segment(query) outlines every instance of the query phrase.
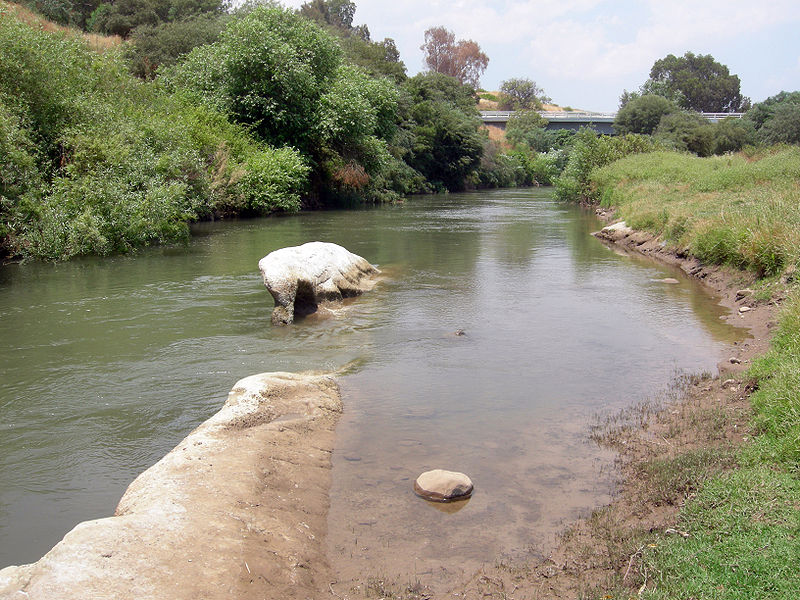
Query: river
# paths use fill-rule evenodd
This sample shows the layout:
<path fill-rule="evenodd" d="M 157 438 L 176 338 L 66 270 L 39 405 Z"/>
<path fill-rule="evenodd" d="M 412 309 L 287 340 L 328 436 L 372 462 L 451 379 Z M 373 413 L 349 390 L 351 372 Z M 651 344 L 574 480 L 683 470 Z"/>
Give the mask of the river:
<path fill-rule="evenodd" d="M 541 553 L 561 524 L 609 499 L 608 456 L 586 441 L 591 416 L 628 406 L 664 388 L 679 370 L 713 370 L 723 347 L 744 334 L 719 320 L 723 312 L 699 285 L 663 266 L 614 253 L 588 234 L 602 226 L 592 214 L 554 201 L 549 190 L 539 188 L 419 197 L 398 205 L 358 210 L 317 212 L 277 218 L 198 225 L 188 246 L 150 249 L 136 255 L 53 264 L 28 263 L 0 268 L 0 566 L 35 561 L 79 521 L 110 515 L 127 485 L 218 408 L 237 379 L 257 372 L 350 369 L 342 381 L 345 414 L 338 430 L 334 463 L 329 548 L 339 573 L 355 576 L 368 563 L 398 574 L 470 566 L 510 553 Z M 270 326 L 272 300 L 261 282 L 256 262 L 269 251 L 314 240 L 333 241 L 377 264 L 386 275 L 376 289 L 325 317 L 313 316 L 284 328 Z M 476 483 L 476 495 L 456 514 L 438 511 L 410 493 L 417 473 L 435 467 L 466 471 Z M 681 277 L 677 286 L 661 282 L 664 277 Z"/>

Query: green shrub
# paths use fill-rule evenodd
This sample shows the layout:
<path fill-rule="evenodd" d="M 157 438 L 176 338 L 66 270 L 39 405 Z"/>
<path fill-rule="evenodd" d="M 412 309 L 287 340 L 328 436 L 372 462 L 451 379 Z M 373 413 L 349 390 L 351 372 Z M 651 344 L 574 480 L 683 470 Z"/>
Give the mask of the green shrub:
<path fill-rule="evenodd" d="M 178 21 L 160 23 L 156 25 L 141 25 L 134 30 L 125 49 L 125 54 L 132 72 L 138 77 L 152 79 L 160 66 L 172 66 L 183 56 L 196 47 L 212 43 L 217 40 L 229 17 L 216 14 L 202 14 Z"/>
<path fill-rule="evenodd" d="M 651 94 L 646 94 L 632 99 L 619 109 L 614 120 L 614 129 L 619 134 L 633 133 L 650 135 L 656 130 L 663 116 L 676 112 L 680 110 L 676 104 L 662 96 Z"/>
<path fill-rule="evenodd" d="M 715 150 L 715 127 L 708 120 L 698 113 L 683 111 L 664 115 L 654 133 L 655 137 L 665 145 L 679 150 L 692 152 L 700 156 L 710 156 Z"/>
<path fill-rule="evenodd" d="M 4 252 L 53 259 L 67 258 L 74 255 L 125 252 L 137 247 L 186 239 L 189 222 L 215 213 L 266 213 L 276 210 L 296 210 L 307 183 L 308 166 L 295 150 L 269 148 L 254 141 L 241 127 L 230 124 L 223 116 L 179 93 L 171 94 L 158 84 L 144 83 L 130 76 L 121 57 L 115 53 L 95 54 L 79 40 L 26 27 L 10 18 L 0 20 L 0 46 L 9 60 L 0 62 L 0 150 L 4 164 L 0 210 Z"/>
<path fill-rule="evenodd" d="M 628 134 L 624 136 L 599 136 L 590 128 L 582 128 L 575 137 L 566 167 L 555 183 L 555 196 L 561 200 L 597 202 L 599 197 L 596 187 L 592 184 L 590 177 L 593 170 L 618 160 L 630 154 L 652 152 L 659 149 L 659 145 L 647 136 Z"/>

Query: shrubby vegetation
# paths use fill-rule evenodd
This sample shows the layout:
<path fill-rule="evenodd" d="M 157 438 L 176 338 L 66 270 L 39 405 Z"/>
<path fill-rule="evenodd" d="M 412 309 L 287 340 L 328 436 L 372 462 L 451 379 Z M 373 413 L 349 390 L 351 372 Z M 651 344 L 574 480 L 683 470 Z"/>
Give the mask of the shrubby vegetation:
<path fill-rule="evenodd" d="M 733 107 L 739 82 L 708 56 L 669 57 L 657 62 L 640 94 L 626 94 L 615 125 L 622 137 L 546 130 L 546 120 L 533 111 L 520 110 L 508 123 L 505 143 L 491 142 L 480 129 L 475 90 L 461 81 L 476 83 L 486 58 L 471 41 L 457 41 L 444 27 L 428 32 L 426 47 L 433 70 L 408 79 L 393 40 L 372 41 L 367 26 L 354 24 L 355 4 L 349 0 L 310 0 L 296 12 L 274 4 L 245 4 L 233 11 L 221 0 L 136 0 L 78 5 L 64 0 L 61 22 L 128 37 L 123 47 L 98 56 L 74 33 L 34 32 L 10 17 L 2 22 L 3 63 L 0 67 L 0 152 L 3 159 L 0 236 L 6 254 L 64 257 L 84 253 L 106 253 L 186 237 L 188 222 L 213 216 L 258 214 L 356 201 L 390 201 L 406 194 L 484 187 L 555 184 L 559 198 L 597 200 L 591 170 L 628 154 L 672 148 L 704 156 L 737 151 L 752 144 L 798 141 L 798 93 L 781 93 L 752 108 L 745 119 L 726 119 L 714 125 L 687 109 L 709 94 Z M 531 79 L 510 79 L 498 97 L 515 108 L 536 107 L 548 99 Z M 694 89 L 707 73 L 715 74 L 705 91 Z M 436 71 L 453 68 L 456 78 Z M 38 0 L 41 10 L 55 10 Z"/>
<path fill-rule="evenodd" d="M 591 177 L 594 170 L 631 154 L 635 154 L 652 152 L 662 147 L 650 137 L 637 134 L 629 134 L 622 136 L 599 136 L 591 129 L 583 128 L 576 135 L 565 168 L 555 183 L 555 193 L 557 198 L 564 200 L 593 202 L 598 200 L 599 192 Z"/>
<path fill-rule="evenodd" d="M 747 110 L 750 106 L 750 100 L 740 94 L 740 81 L 738 76 L 730 74 L 728 67 L 719 63 L 710 55 L 697 55 L 687 51 L 683 57 L 677 57 L 671 54 L 654 62 L 649 78 L 640 88 L 638 92 L 623 92 L 620 103 L 624 106 L 629 101 L 645 95 L 659 95 L 669 100 L 685 110 L 700 112 L 734 112 Z"/>
<path fill-rule="evenodd" d="M 101 55 L 91 51 L 79 37 L 38 31 L 11 18 L 0 19 L 0 53 L 12 59 L 0 62 L 0 151 L 3 155 L 1 214 L 2 254 L 62 258 L 83 254 L 121 253 L 135 247 L 184 239 L 188 234 L 188 222 L 216 214 L 239 213 L 263 214 L 276 210 L 297 210 L 305 184 L 308 163 L 293 149 L 273 149 L 252 139 L 243 128 L 230 124 L 222 115 L 189 99 L 184 93 L 168 94 L 160 85 L 141 82 L 129 75 L 122 57 L 112 52 Z"/>
<path fill-rule="evenodd" d="M 48 34 L 8 17 L 0 23 L 0 46 L 7 60 L 0 64 L 0 146 L 3 160 L 0 237 L 5 255 L 63 258 L 79 254 L 123 252 L 135 247 L 185 238 L 192 220 L 229 215 L 252 215 L 353 200 L 389 201 L 405 194 L 516 182 L 505 158 L 483 164 L 499 171 L 484 182 L 479 174 L 486 138 L 480 134 L 474 89 L 439 73 L 425 73 L 409 80 L 392 41 L 371 42 L 365 26 L 352 26 L 352 2 L 324 0 L 303 7 L 314 20 L 276 5 L 245 6 L 234 14 L 219 14 L 219 4 L 182 4 L 171 12 L 158 5 L 159 20 L 135 21 L 124 49 L 97 54 L 74 32 Z M 128 14 L 124 3 L 84 24 L 96 28 Z"/>
<path fill-rule="evenodd" d="M 541 109 L 544 103 L 551 100 L 537 84 L 533 80 L 525 78 L 512 78 L 501 83 L 499 102 L 499 108 L 502 110 L 526 110 Z"/>

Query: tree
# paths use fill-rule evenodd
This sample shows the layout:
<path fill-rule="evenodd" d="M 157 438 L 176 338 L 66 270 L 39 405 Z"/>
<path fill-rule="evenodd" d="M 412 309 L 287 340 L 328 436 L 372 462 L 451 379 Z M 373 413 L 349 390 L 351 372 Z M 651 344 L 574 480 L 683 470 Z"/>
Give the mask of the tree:
<path fill-rule="evenodd" d="M 759 131 L 759 136 L 761 140 L 768 144 L 786 143 L 793 144 L 800 144 L 800 103 L 787 102 L 779 105 L 775 108 L 771 117 Z"/>
<path fill-rule="evenodd" d="M 749 107 L 749 100 L 741 95 L 739 76 L 731 74 L 726 66 L 719 63 L 710 55 L 697 55 L 687 51 L 683 57 L 677 57 L 671 54 L 655 62 L 650 72 L 650 78 L 642 87 L 641 92 L 658 94 L 675 101 L 684 109 L 702 112 L 732 112 L 744 110 Z"/>
<path fill-rule="evenodd" d="M 208 14 L 202 14 L 182 20 L 162 23 L 156 26 L 148 25 L 140 25 L 131 33 L 130 44 L 127 44 L 124 52 L 134 75 L 146 79 L 152 79 L 159 67 L 172 65 L 195 47 L 215 42 L 224 28 L 230 16 L 226 15 Z"/>
<path fill-rule="evenodd" d="M 326 24 L 345 29 L 353 29 L 352 24 L 356 9 L 355 3 L 349 0 L 313 0 L 302 5 L 299 12 L 305 17 L 316 21 L 322 24 Z"/>
<path fill-rule="evenodd" d="M 740 151 L 744 146 L 756 143 L 756 132 L 752 123 L 745 119 L 741 119 L 734 117 L 729 117 L 718 122 L 715 127 L 715 141 L 714 154 L 721 154 Z"/>
<path fill-rule="evenodd" d="M 756 130 L 759 130 L 773 118 L 778 108 L 786 104 L 796 104 L 800 105 L 800 91 L 789 92 L 781 91 L 781 92 L 768 98 L 761 102 L 756 104 L 749 110 L 745 116 L 747 120 L 752 122 Z"/>
<path fill-rule="evenodd" d="M 715 148 L 715 127 L 705 118 L 696 112 L 680 111 L 663 116 L 654 134 L 656 139 L 665 142 L 679 150 L 689 151 L 703 157 L 712 155 Z"/>
<path fill-rule="evenodd" d="M 342 49 L 349 62 L 362 68 L 369 74 L 375 77 L 390 77 L 399 83 L 407 79 L 405 66 L 400 59 L 399 52 L 393 39 L 387 38 L 380 42 L 371 42 L 369 28 L 365 25 L 353 26 L 356 4 L 348 0 L 312 0 L 302 5 L 299 12 L 304 17 L 314 21 L 331 33 L 339 38 Z"/>
<path fill-rule="evenodd" d="M 678 105 L 660 95 L 648 94 L 630 99 L 619 109 L 614 121 L 614 128 L 618 134 L 636 133 L 649 135 L 653 133 L 664 115 L 679 111 Z"/>
<path fill-rule="evenodd" d="M 505 135 L 506 139 L 514 145 L 525 145 L 537 151 L 544 151 L 548 148 L 540 148 L 544 144 L 545 132 L 545 128 L 548 122 L 538 112 L 531 110 L 523 110 L 516 112 L 510 117 L 506 126 Z"/>
<path fill-rule="evenodd" d="M 517 110 L 542 109 L 542 103 L 551 100 L 544 95 L 544 90 L 539 87 L 534 80 L 523 78 L 513 78 L 502 82 L 500 90 L 500 106 L 502 110 Z"/>
<path fill-rule="evenodd" d="M 263 139 L 277 146 L 290 145 L 307 154 L 320 143 L 316 136 L 319 125 L 320 98 L 331 86 L 342 60 L 342 51 L 336 39 L 314 23 L 288 10 L 275 6 L 260 6 L 243 18 L 232 20 L 217 43 L 196 48 L 188 54 L 185 61 L 167 74 L 167 78 L 176 84 L 202 93 L 206 100 L 241 123 L 250 126 Z"/>
<path fill-rule="evenodd" d="M 407 160 L 408 164 L 421 173 L 437 188 L 444 188 L 451 191 L 463 189 L 467 178 L 473 174 L 480 164 L 483 148 L 483 139 L 479 132 L 480 121 L 470 88 L 443 74 L 430 72 L 419 74 L 405 83 L 412 103 L 407 119 L 412 122 L 410 151 Z"/>
<path fill-rule="evenodd" d="M 471 86 L 477 90 L 480 83 L 480 77 L 488 65 L 489 59 L 487 55 L 481 51 L 480 46 L 472 40 L 460 40 L 456 42 L 454 33 L 441 26 L 426 29 L 424 36 L 424 44 L 420 47 L 425 54 L 425 63 L 431 71 L 448 75 L 455 78 L 460 82 Z"/>
<path fill-rule="evenodd" d="M 102 3 L 93 11 L 87 23 L 87 28 L 104 34 L 119 35 L 124 38 L 128 37 L 134 29 L 142 25 L 156 26 L 161 23 L 177 21 L 203 14 L 221 14 L 227 7 L 225 0 L 117 0 Z"/>

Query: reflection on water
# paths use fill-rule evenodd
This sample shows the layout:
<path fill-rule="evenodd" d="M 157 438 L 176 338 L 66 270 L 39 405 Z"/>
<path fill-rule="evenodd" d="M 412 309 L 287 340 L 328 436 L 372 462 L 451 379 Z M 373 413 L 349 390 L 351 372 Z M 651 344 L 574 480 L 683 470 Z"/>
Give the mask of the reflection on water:
<path fill-rule="evenodd" d="M 262 371 L 332 370 L 351 365 L 343 380 L 346 414 L 338 431 L 330 525 L 332 550 L 340 549 L 343 573 L 356 568 L 363 556 L 380 562 L 399 549 L 413 548 L 421 570 L 491 560 L 500 552 L 543 548 L 559 523 L 603 498 L 609 486 L 597 473 L 602 456 L 585 441 L 586 419 L 597 410 L 625 405 L 667 382 L 675 369 L 713 368 L 721 345 L 740 334 L 719 322 L 720 310 L 689 280 L 670 287 L 652 280 L 675 274 L 663 267 L 618 256 L 587 235 L 599 225 L 591 215 L 553 202 L 543 189 L 415 198 L 400 206 L 200 226 L 188 247 L 151 250 L 136 256 L 53 265 L 33 264 L 0 268 L 0 549 L 0 566 L 36 560 L 79 521 L 111 514 L 126 485 L 220 407 L 235 380 Z M 373 291 L 325 317 L 313 316 L 284 329 L 269 326 L 272 301 L 259 279 L 257 260 L 272 250 L 313 240 L 334 241 L 378 264 L 388 277 Z M 477 483 L 475 497 L 456 514 L 443 514 L 415 497 L 410 486 L 421 471 L 439 467 L 464 471 Z"/>

